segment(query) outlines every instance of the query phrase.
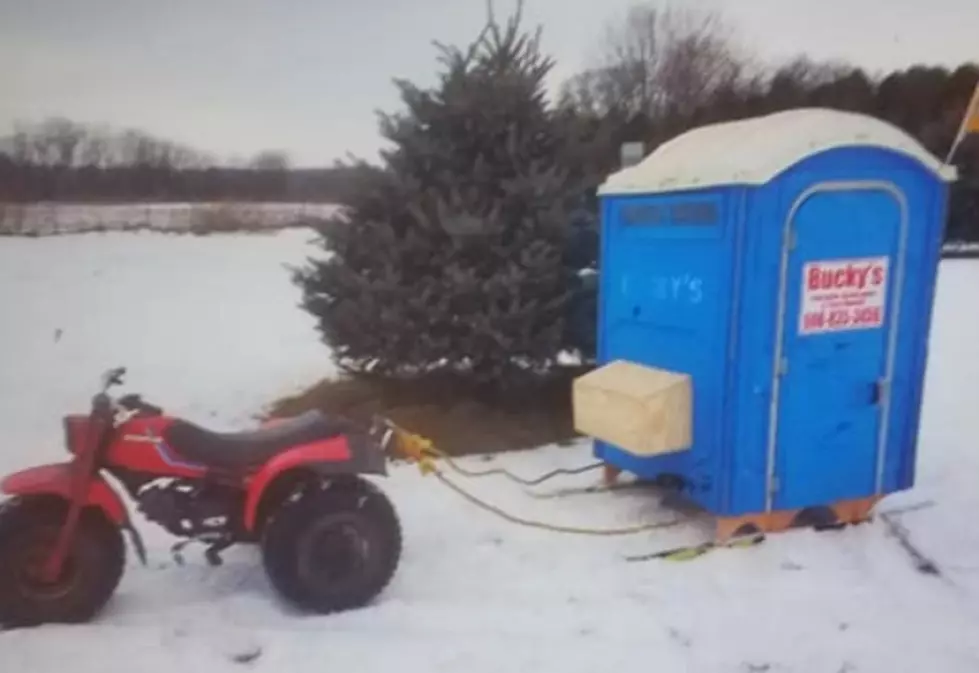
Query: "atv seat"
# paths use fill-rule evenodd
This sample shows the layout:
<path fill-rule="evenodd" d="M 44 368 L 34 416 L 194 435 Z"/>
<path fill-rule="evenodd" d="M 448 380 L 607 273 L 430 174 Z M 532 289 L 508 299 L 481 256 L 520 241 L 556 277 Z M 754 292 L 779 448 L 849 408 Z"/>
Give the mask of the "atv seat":
<path fill-rule="evenodd" d="M 207 466 L 229 468 L 240 468 L 260 465 L 278 454 L 302 445 L 339 436 L 353 430 L 352 424 L 345 419 L 332 419 L 318 411 L 313 410 L 264 428 L 250 431 L 231 433 L 221 433 L 210 431 L 185 421 L 175 421 L 163 434 L 163 439 L 171 449 L 189 461 Z"/>

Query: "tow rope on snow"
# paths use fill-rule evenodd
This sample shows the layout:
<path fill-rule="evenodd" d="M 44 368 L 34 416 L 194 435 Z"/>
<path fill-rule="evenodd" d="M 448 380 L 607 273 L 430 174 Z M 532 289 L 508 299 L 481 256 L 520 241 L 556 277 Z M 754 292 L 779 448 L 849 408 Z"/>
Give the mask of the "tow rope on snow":
<path fill-rule="evenodd" d="M 535 486 L 561 475 L 581 474 L 602 467 L 603 463 L 599 462 L 576 468 L 559 468 L 534 478 L 522 477 L 503 468 L 475 470 L 465 468 L 450 456 L 436 447 L 429 439 L 407 431 L 389 420 L 383 419 L 396 436 L 399 453 L 407 460 L 417 465 L 423 475 L 431 474 L 451 490 L 476 506 L 504 520 L 518 525 L 561 533 L 597 536 L 622 536 L 674 527 L 690 519 L 680 515 L 670 520 L 617 528 L 582 527 L 556 524 L 525 518 L 506 511 L 479 497 L 448 478 L 436 465 L 436 459 L 440 459 L 454 472 L 464 477 L 475 478 L 500 475 L 523 486 Z M 645 554 L 623 557 L 628 562 L 639 562 L 651 560 L 684 561 L 696 559 L 716 549 L 729 549 L 753 547 L 763 542 L 767 537 L 761 532 L 734 537 L 723 541 L 709 541 L 698 544 L 677 547 Z M 889 515 L 898 512 L 887 512 L 881 518 L 915 559 L 921 572 L 939 574 L 936 564 L 909 545 L 906 535 L 900 535 Z M 638 484 L 617 485 L 566 489 L 547 494 L 527 492 L 532 498 L 554 498 L 572 494 L 605 492 L 622 488 L 636 488 Z M 924 503 L 906 508 L 909 511 L 930 505 Z"/>
<path fill-rule="evenodd" d="M 450 456 L 439 450 L 428 440 L 414 436 L 410 441 L 424 441 L 429 444 L 424 450 L 432 455 L 443 459 L 452 470 L 464 476 L 471 478 L 478 478 L 496 475 L 500 475 L 514 482 L 524 486 L 535 486 L 561 475 L 574 475 L 581 474 L 601 468 L 605 464 L 601 462 L 596 462 L 575 468 L 561 468 L 555 469 L 534 478 L 528 478 L 522 477 L 504 468 L 491 468 L 483 470 L 474 470 L 462 467 Z"/>
<path fill-rule="evenodd" d="M 562 475 L 579 475 L 602 468 L 606 464 L 600 461 L 573 468 L 558 468 L 532 478 L 523 477 L 500 467 L 478 470 L 463 467 L 451 456 L 435 448 L 429 440 L 422 440 L 429 443 L 425 451 L 443 460 L 452 471 L 467 478 L 480 478 L 498 475 L 524 487 L 536 486 Z M 637 488 L 642 485 L 635 483 L 617 483 L 613 484 L 560 489 L 549 493 L 542 493 L 526 490 L 528 496 L 537 499 L 552 499 L 575 495 L 600 493 Z M 418 441 L 418 436 L 412 436 L 408 441 Z"/>
<path fill-rule="evenodd" d="M 518 525 L 563 533 L 598 536 L 616 536 L 629 535 L 676 526 L 685 521 L 685 517 L 677 517 L 670 520 L 617 528 L 580 527 L 555 524 L 524 518 L 505 511 L 473 494 L 447 478 L 442 472 L 434 468 L 430 472 L 441 482 L 458 494 L 473 504 L 496 515 L 500 518 Z"/>
<path fill-rule="evenodd" d="M 621 536 L 668 528 L 682 523 L 688 519 L 680 516 L 670 520 L 617 528 L 582 527 L 556 524 L 525 518 L 506 511 L 475 495 L 447 477 L 436 465 L 436 458 L 441 459 L 454 471 L 466 477 L 479 477 L 500 474 L 522 485 L 537 485 L 561 474 L 578 474 L 601 467 L 600 463 L 572 469 L 558 469 L 534 479 L 526 479 L 501 468 L 477 471 L 465 469 L 449 456 L 440 450 L 428 439 L 405 430 L 387 421 L 397 438 L 399 452 L 407 459 L 416 464 L 423 475 L 433 475 L 451 490 L 476 506 L 513 524 L 561 533 L 597 536 Z"/>

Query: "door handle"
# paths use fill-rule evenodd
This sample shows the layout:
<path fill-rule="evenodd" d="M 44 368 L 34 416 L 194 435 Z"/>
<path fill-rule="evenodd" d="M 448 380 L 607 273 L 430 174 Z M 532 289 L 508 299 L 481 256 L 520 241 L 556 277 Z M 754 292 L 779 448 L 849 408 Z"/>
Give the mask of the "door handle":
<path fill-rule="evenodd" d="M 871 385 L 870 403 L 873 407 L 879 405 L 885 397 L 887 393 L 888 381 L 885 379 L 879 379 Z"/>

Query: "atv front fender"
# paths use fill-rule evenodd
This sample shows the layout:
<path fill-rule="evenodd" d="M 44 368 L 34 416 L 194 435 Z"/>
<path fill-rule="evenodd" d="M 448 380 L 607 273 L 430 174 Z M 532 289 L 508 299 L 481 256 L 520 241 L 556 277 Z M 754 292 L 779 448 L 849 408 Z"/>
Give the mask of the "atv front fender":
<path fill-rule="evenodd" d="M 71 500 L 74 480 L 73 465 L 69 463 L 59 463 L 34 467 L 6 476 L 0 483 L 0 492 L 12 496 L 53 495 L 58 496 L 67 501 Z M 84 504 L 100 508 L 110 520 L 120 526 L 128 526 L 128 517 L 124 503 L 118 495 L 101 475 L 95 474 L 90 477 Z"/>
<path fill-rule="evenodd" d="M 245 530 L 251 532 L 255 531 L 259 508 L 263 497 L 271 484 L 280 476 L 290 471 L 302 469 L 326 476 L 365 474 L 387 475 L 387 459 L 381 447 L 369 437 L 353 434 L 342 436 L 301 446 L 276 456 L 257 472 L 249 482 L 243 519 Z"/>

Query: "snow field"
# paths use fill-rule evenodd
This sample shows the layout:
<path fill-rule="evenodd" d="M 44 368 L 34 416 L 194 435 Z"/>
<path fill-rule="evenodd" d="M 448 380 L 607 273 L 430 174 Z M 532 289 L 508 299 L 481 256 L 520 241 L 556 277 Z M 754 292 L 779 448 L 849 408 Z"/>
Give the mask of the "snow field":
<path fill-rule="evenodd" d="M 979 285 L 979 263 L 952 259 L 942 263 L 915 490 L 884 502 L 884 509 L 933 500 L 933 506 L 900 516 L 916 544 L 939 563 L 943 577 L 922 576 L 880 521 L 838 532 L 791 531 L 748 550 L 719 550 L 690 563 L 627 563 L 622 557 L 699 541 L 707 534 L 704 520 L 629 538 L 584 538 L 519 528 L 482 512 L 408 465 L 380 482 L 402 516 L 406 544 L 402 566 L 388 590 L 370 608 L 325 618 L 296 615 L 276 598 L 264 577 L 257 549 L 232 549 L 223 567 L 209 568 L 194 545 L 186 550 L 187 566 L 177 567 L 167 552 L 172 539 L 154 527 L 143 526 L 151 557 L 146 569 L 131 558 L 119 592 L 97 623 L 0 633 L 0 671 L 57 673 L 69 662 L 76 673 L 238 671 L 363 671 L 568 672 L 601 670 L 901 672 L 979 670 L 979 530 L 972 521 L 979 502 L 979 421 L 973 389 L 979 378 L 979 323 L 973 292 Z M 286 270 L 312 253 L 309 232 L 292 230 L 269 236 L 176 237 L 145 233 L 0 240 L 0 472 L 62 458 L 60 414 L 86 408 L 102 369 L 123 363 L 131 369 L 125 386 L 170 411 L 218 428 L 242 427 L 272 399 L 314 382 L 334 371 Z M 465 483 L 478 494 L 519 515 L 573 525 L 620 526 L 673 518 L 653 494 L 632 491 L 543 501 L 496 476 Z M 472 468 L 502 465 L 527 476 L 591 461 L 588 445 L 580 444 L 463 461 Z M 540 486 L 538 492 L 595 481 L 595 473 Z"/>

